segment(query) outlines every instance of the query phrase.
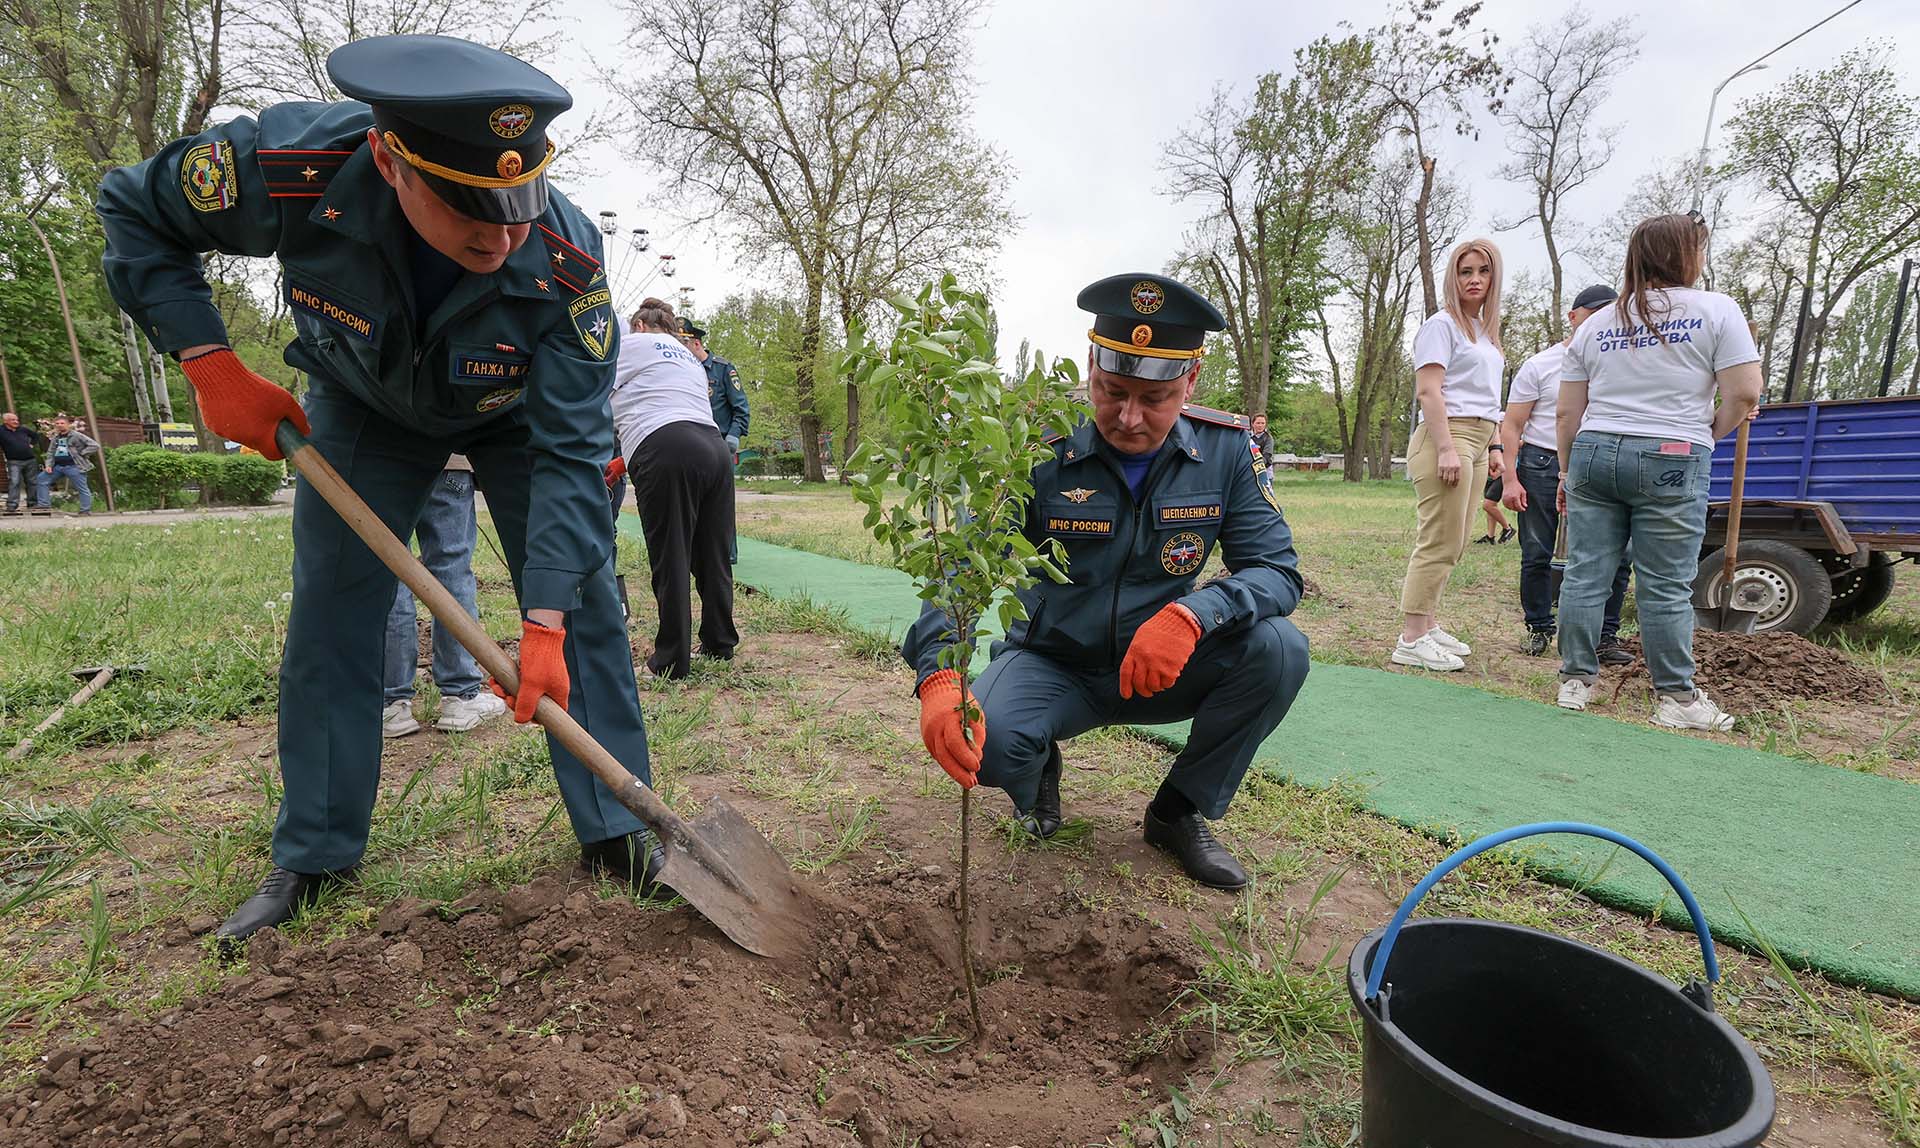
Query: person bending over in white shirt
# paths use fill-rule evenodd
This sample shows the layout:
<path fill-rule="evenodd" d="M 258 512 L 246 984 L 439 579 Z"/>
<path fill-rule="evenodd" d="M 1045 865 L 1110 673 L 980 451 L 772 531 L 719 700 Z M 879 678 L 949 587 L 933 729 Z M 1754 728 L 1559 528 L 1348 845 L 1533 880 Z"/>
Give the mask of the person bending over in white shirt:
<path fill-rule="evenodd" d="M 610 403 L 624 463 L 610 468 L 610 485 L 623 470 L 631 476 L 646 543 L 659 619 L 654 650 L 644 667 L 650 675 L 679 679 L 688 675 L 693 654 L 729 660 L 740 640 L 733 619 L 733 578 L 727 550 L 735 508 L 731 451 L 713 419 L 704 369 L 679 340 L 680 322 L 669 303 L 649 297 L 629 320 L 634 334 L 622 340 Z M 692 648 L 691 582 L 700 594 L 702 604 L 698 651 Z"/>
<path fill-rule="evenodd" d="M 1748 417 L 1763 394 L 1759 358 L 1747 321 L 1731 297 L 1692 288 L 1702 273 L 1707 227 L 1697 213 L 1655 216 L 1639 224 L 1628 241 L 1621 299 L 1582 323 L 1564 357 L 1555 433 L 1563 468 L 1558 498 L 1568 518 L 1569 559 L 1560 608 L 1562 671 L 1557 703 L 1567 709 L 1584 709 L 1597 675 L 1596 650 L 1605 599 L 1630 535 L 1643 652 L 1657 695 L 1655 725 L 1725 732 L 1735 722 L 1694 685 L 1692 586 L 1706 525 L 1710 463 L 1714 443 Z"/>
<path fill-rule="evenodd" d="M 1460 670 L 1471 648 L 1439 627 L 1437 613 L 1449 576 L 1465 550 L 1475 510 L 1489 477 L 1503 471 L 1496 452 L 1488 451 L 1500 416 L 1500 387 L 1505 363 L 1500 341 L 1501 256 L 1491 240 L 1473 239 L 1458 245 L 1449 259 L 1443 282 L 1444 308 L 1424 322 L 1414 340 L 1413 361 L 1421 421 L 1410 439 L 1407 466 L 1417 497 L 1417 533 L 1402 591 L 1403 630 L 1391 656 L 1392 663 L 1439 671 Z"/>

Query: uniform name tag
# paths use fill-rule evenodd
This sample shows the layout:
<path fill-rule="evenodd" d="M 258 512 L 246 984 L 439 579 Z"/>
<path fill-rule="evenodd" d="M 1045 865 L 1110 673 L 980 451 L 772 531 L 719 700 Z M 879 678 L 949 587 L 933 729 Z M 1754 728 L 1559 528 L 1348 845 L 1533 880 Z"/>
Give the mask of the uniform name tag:
<path fill-rule="evenodd" d="M 1055 534 L 1073 536 L 1100 537 L 1111 537 L 1115 524 L 1112 519 L 1071 518 L 1066 517 L 1048 516 L 1047 521 L 1047 532 Z"/>
<path fill-rule="evenodd" d="M 511 360 L 502 358 L 462 354 L 457 357 L 455 371 L 456 377 L 467 380 L 487 382 L 519 379 L 528 372 L 529 360 Z"/>
<path fill-rule="evenodd" d="M 373 342 L 378 329 L 375 320 L 305 287 L 289 283 L 288 298 L 290 305 L 322 319 L 368 342 Z"/>
<path fill-rule="evenodd" d="M 1163 527 L 1179 525 L 1216 523 L 1221 521 L 1223 516 L 1222 505 L 1216 501 L 1198 504 L 1162 506 L 1157 511 L 1158 525 Z"/>

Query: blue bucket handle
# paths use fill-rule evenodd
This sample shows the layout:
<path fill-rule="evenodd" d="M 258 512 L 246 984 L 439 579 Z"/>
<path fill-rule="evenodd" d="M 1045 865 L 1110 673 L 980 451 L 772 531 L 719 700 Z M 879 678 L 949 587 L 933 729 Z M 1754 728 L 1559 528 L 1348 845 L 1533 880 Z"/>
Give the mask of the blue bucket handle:
<path fill-rule="evenodd" d="M 1520 838 L 1549 833 L 1570 833 L 1595 837 L 1623 846 L 1649 862 L 1671 884 L 1691 916 L 1702 951 L 1708 980 L 1716 985 L 1721 975 L 1706 917 L 1692 892 L 1675 870 L 1663 859 L 1646 846 L 1614 830 L 1578 822 L 1544 822 L 1516 826 L 1482 838 L 1448 856 L 1410 891 L 1389 923 L 1376 950 L 1364 994 L 1365 1001 L 1374 1002 L 1378 999 L 1390 955 L 1399 933 L 1425 895 L 1447 874 L 1478 854 Z"/>

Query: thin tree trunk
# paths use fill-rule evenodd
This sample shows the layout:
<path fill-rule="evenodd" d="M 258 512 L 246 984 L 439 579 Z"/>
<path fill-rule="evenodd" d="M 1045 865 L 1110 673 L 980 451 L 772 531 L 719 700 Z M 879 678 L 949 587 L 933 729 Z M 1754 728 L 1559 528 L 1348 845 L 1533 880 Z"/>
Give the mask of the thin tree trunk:
<path fill-rule="evenodd" d="M 1559 342 L 1565 338 L 1564 326 L 1566 309 L 1563 305 L 1563 269 L 1560 254 L 1554 237 L 1552 224 L 1547 213 L 1546 195 L 1542 192 L 1539 203 L 1540 220 L 1551 271 L 1551 293 L 1552 309 L 1549 318 L 1548 328 L 1553 342 Z"/>
<path fill-rule="evenodd" d="M 1337 417 L 1339 442 L 1343 461 L 1343 478 L 1346 470 L 1345 461 L 1352 454 L 1352 438 L 1349 427 L 1348 414 L 1341 378 L 1340 364 L 1333 348 L 1323 307 L 1316 307 L 1315 312 L 1319 323 L 1321 338 L 1329 366 Z"/>
<path fill-rule="evenodd" d="M 860 394 L 859 385 L 850 372 L 845 383 L 847 408 L 846 428 L 839 479 L 842 485 L 850 485 L 853 460 L 858 446 L 861 429 Z M 843 331 L 851 331 L 853 327 L 853 316 L 843 303 L 841 314 Z"/>
<path fill-rule="evenodd" d="M 1423 318 L 1432 316 L 1439 310 L 1433 267 L 1433 250 L 1428 217 L 1435 175 L 1435 159 L 1419 151 L 1419 157 L 1422 173 L 1420 192 L 1415 205 L 1415 219 L 1424 308 Z"/>
<path fill-rule="evenodd" d="M 806 280 L 799 356 L 795 378 L 795 396 L 798 409 L 798 426 L 803 457 L 803 479 L 809 482 L 825 482 L 820 442 L 821 422 L 815 403 L 815 374 L 822 338 L 820 314 L 823 300 L 823 289 L 819 277 L 810 277 Z"/>
<path fill-rule="evenodd" d="M 119 315 L 124 351 L 129 369 L 131 387 L 139 420 L 143 423 L 153 422 L 144 358 L 140 344 L 140 337 L 130 317 L 123 310 Z"/>
<path fill-rule="evenodd" d="M 174 421 L 174 415 L 166 366 L 166 357 L 148 340 L 147 345 L 150 367 L 150 377 L 153 387 L 154 408 L 159 422 Z"/>

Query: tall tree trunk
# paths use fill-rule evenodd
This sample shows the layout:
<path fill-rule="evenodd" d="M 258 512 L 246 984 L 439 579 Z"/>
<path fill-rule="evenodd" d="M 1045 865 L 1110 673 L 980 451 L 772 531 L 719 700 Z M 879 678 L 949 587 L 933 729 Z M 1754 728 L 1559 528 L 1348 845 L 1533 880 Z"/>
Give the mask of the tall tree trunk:
<path fill-rule="evenodd" d="M 207 426 L 201 411 L 198 399 L 198 393 L 189 388 L 192 396 L 187 406 L 200 451 L 212 453 L 225 453 L 225 441 L 223 437 L 212 432 Z"/>
<path fill-rule="evenodd" d="M 1419 148 L 1418 154 L 1422 172 L 1420 191 L 1415 204 L 1415 217 L 1418 255 L 1423 293 L 1423 318 L 1433 316 L 1439 308 L 1433 269 L 1433 248 L 1429 225 L 1429 212 L 1435 175 L 1435 159 Z"/>
<path fill-rule="evenodd" d="M 1345 395 L 1343 391 L 1340 364 L 1332 345 L 1327 322 L 1323 307 L 1316 306 L 1315 311 L 1322 341 L 1329 365 L 1338 426 L 1338 439 L 1343 462 L 1343 478 L 1346 471 L 1346 460 L 1352 455 L 1353 447 Z"/>
<path fill-rule="evenodd" d="M 1820 371 L 1827 335 L 1830 328 L 1827 315 L 1823 313 L 1812 320 L 1813 332 L 1813 344 L 1804 376 L 1805 394 L 1810 400 L 1816 396 L 1819 383 Z"/>
<path fill-rule="evenodd" d="M 150 370 L 149 377 L 152 383 L 154 406 L 158 421 L 173 421 L 174 415 L 167 373 L 165 356 L 148 340 L 146 344 L 149 357 Z"/>
<path fill-rule="evenodd" d="M 1553 232 L 1553 227 L 1547 212 L 1546 196 L 1543 191 L 1539 198 L 1539 211 L 1545 247 L 1548 255 L 1551 273 L 1551 309 L 1548 326 L 1552 342 L 1558 342 L 1566 338 L 1564 328 L 1566 309 L 1563 305 L 1563 270 L 1561 258 Z"/>
<path fill-rule="evenodd" d="M 124 311 L 119 314 L 124 351 L 129 369 L 130 383 L 139 420 L 144 424 L 153 421 L 144 356 L 140 344 L 140 336 L 129 316 Z"/>
<path fill-rule="evenodd" d="M 858 383 L 850 372 L 845 382 L 847 409 L 846 428 L 839 479 L 843 485 L 850 485 L 853 462 L 861 431 L 860 395 Z M 843 300 L 841 310 L 842 332 L 851 331 L 853 327 L 853 316 Z"/>
<path fill-rule="evenodd" d="M 1920 394 L 1920 309 L 1916 309 L 1914 327 L 1916 350 L 1914 362 L 1906 392 L 1908 396 Z"/>
<path fill-rule="evenodd" d="M 821 422 L 815 403 L 815 373 L 822 341 L 821 316 L 824 292 L 821 277 L 809 274 L 805 280 L 799 361 L 796 365 L 795 392 L 803 458 L 803 479 L 809 482 L 825 482 L 820 440 Z"/>

